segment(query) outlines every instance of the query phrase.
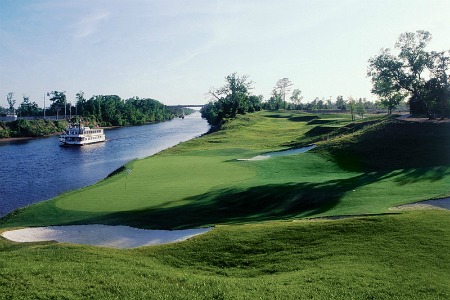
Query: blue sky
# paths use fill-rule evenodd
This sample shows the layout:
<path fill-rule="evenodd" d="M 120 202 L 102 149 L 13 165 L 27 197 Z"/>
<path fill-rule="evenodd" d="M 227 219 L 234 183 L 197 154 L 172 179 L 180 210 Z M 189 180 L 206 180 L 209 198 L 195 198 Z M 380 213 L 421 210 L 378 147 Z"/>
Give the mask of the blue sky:
<path fill-rule="evenodd" d="M 234 0 L 52 0 L 0 0 L 0 106 L 6 106 L 6 94 L 13 91 L 18 104 L 22 103 L 23 94 L 42 106 L 44 93 L 55 90 L 66 92 L 69 101 L 75 102 L 75 94 L 82 90 L 86 96 L 114 94 L 124 98 L 136 96 L 154 98 L 166 104 L 202 104 L 207 102 L 206 92 L 212 87 L 222 87 L 226 75 L 236 72 L 241 75 L 248 75 L 254 82 L 253 94 L 262 94 L 267 100 L 278 78 L 287 77 L 301 90 L 306 103 L 316 97 L 334 98 L 339 95 L 375 99 L 370 93 L 370 79 L 366 77 L 367 61 L 382 48 L 392 48 L 400 33 L 422 29 L 432 32 L 433 38 L 428 50 L 450 50 L 450 1 L 445 0 Z"/>

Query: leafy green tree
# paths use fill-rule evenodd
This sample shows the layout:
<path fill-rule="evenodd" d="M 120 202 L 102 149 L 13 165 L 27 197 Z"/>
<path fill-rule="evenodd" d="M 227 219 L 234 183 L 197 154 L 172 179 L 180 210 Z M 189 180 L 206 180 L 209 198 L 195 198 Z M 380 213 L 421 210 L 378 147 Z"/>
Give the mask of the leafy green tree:
<path fill-rule="evenodd" d="M 326 100 L 325 108 L 328 109 L 333 109 L 334 106 L 332 102 L 331 97 L 329 97 L 331 98 Z"/>
<path fill-rule="evenodd" d="M 82 116 L 88 119 L 93 120 L 103 126 L 109 126 L 140 125 L 148 123 L 158 122 L 171 119 L 176 115 L 179 109 L 178 115 L 182 113 L 181 109 L 167 107 L 158 101 L 150 98 L 142 99 L 135 97 L 123 100 L 117 95 L 97 95 L 92 97 L 86 101 L 80 92 L 77 96 L 77 107 Z"/>
<path fill-rule="evenodd" d="M 447 73 L 450 67 L 450 51 L 434 52 L 434 51 L 430 53 L 430 58 L 432 62 L 429 68 L 431 75 L 430 80 L 426 83 L 425 87 L 426 95 L 425 97 L 430 104 L 430 107 L 434 108 L 435 116 L 439 114 L 442 118 L 450 115 L 450 78 Z"/>
<path fill-rule="evenodd" d="M 447 74 L 449 63 L 449 56 L 444 52 L 427 52 L 425 49 L 431 39 L 431 35 L 428 31 L 419 30 L 414 33 L 410 32 L 401 34 L 395 46 L 400 51 L 397 56 L 391 54 L 389 49 L 382 49 L 380 53 L 369 60 L 368 76 L 371 77 L 373 85 L 372 92 L 385 100 L 390 100 L 393 106 L 404 95 L 409 98 L 409 104 L 411 113 L 416 114 L 427 114 L 431 119 L 438 113 L 444 115 L 450 105 L 447 91 L 449 86 L 449 82 Z M 390 111 L 395 108 L 391 107 Z"/>
<path fill-rule="evenodd" d="M 215 125 L 220 125 L 225 118 L 234 118 L 238 114 L 244 114 L 247 112 L 256 110 L 255 109 L 250 101 L 249 102 L 250 91 L 253 87 L 253 83 L 247 75 L 240 76 L 236 73 L 233 73 L 225 77 L 226 84 L 218 89 L 213 88 L 212 87 L 208 93 L 212 98 L 212 100 L 202 108 L 201 112 L 203 117 L 207 119 L 210 124 Z"/>
<path fill-rule="evenodd" d="M 38 106 L 37 103 L 33 102 L 30 102 L 29 97 L 25 96 L 23 96 L 23 101 L 20 105 L 18 109 L 18 113 L 19 115 L 24 117 L 31 116 L 36 116 L 40 115 L 41 111 Z"/>
<path fill-rule="evenodd" d="M 325 102 L 323 97 L 322 99 L 318 100 L 316 106 L 317 109 L 321 110 L 325 109 Z"/>
<path fill-rule="evenodd" d="M 303 96 L 301 95 L 302 91 L 299 89 L 294 89 L 290 98 L 290 99 L 293 103 L 295 105 L 296 109 L 300 108 L 302 99 L 303 99 Z"/>
<path fill-rule="evenodd" d="M 364 103 L 362 98 L 359 98 L 358 102 L 355 105 L 355 107 L 357 115 L 359 115 L 360 118 L 364 118 L 364 115 L 366 111 L 365 108 Z"/>
<path fill-rule="evenodd" d="M 346 107 L 347 107 L 349 111 L 351 116 L 351 120 L 354 121 L 355 121 L 356 107 L 356 101 L 351 97 L 349 97 L 346 102 Z"/>
<path fill-rule="evenodd" d="M 7 95 L 7 102 L 9 106 L 9 109 L 13 111 L 14 110 L 14 106 L 16 102 L 17 101 L 13 99 L 14 94 L 13 92 L 9 92 Z"/>
<path fill-rule="evenodd" d="M 250 95 L 248 99 L 249 103 L 248 110 L 248 112 L 252 112 L 259 111 L 262 109 L 263 95 L 257 95 L 259 96 L 254 95 Z"/>
<path fill-rule="evenodd" d="M 76 105 L 77 113 L 80 113 L 78 114 L 83 115 L 84 113 L 84 109 L 86 101 L 86 99 L 84 97 L 84 92 L 80 91 L 76 94 Z"/>
<path fill-rule="evenodd" d="M 67 104 L 65 92 L 53 91 L 46 94 L 50 97 L 50 101 L 52 101 L 50 108 L 51 111 L 57 114 L 57 118 L 59 118 L 59 113 L 63 108 L 65 113 L 66 118 Z M 70 105 L 69 103 L 69 107 L 70 109 Z"/>
<path fill-rule="evenodd" d="M 267 109 L 270 110 L 278 110 L 283 107 L 283 101 L 281 93 L 280 93 L 275 89 L 273 90 L 272 91 L 272 95 L 269 99 L 267 103 Z"/>
<path fill-rule="evenodd" d="M 343 96 L 339 95 L 338 97 L 337 95 L 336 102 L 336 108 L 342 110 L 346 110 L 346 104 L 344 99 Z"/>
<path fill-rule="evenodd" d="M 382 108 L 388 109 L 388 114 L 391 114 L 393 110 L 395 110 L 400 103 L 406 98 L 407 94 L 403 93 L 401 88 L 392 88 L 393 84 L 392 79 L 388 78 L 381 78 L 373 84 L 372 92 L 378 95 L 380 103 Z"/>
<path fill-rule="evenodd" d="M 288 79 L 290 78 L 282 78 L 277 81 L 273 91 L 280 95 L 284 104 L 284 109 L 286 109 L 286 93 L 290 91 L 290 89 L 289 88 L 294 84 Z"/>

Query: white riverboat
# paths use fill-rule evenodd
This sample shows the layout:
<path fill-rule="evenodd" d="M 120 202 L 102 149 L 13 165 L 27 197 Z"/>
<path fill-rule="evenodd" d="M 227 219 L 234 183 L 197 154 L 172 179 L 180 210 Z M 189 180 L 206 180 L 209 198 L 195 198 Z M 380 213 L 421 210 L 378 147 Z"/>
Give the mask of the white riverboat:
<path fill-rule="evenodd" d="M 104 130 L 100 128 L 93 129 L 86 127 L 80 123 L 78 124 L 71 124 L 65 129 L 64 133 L 60 135 L 59 139 L 61 146 L 71 146 L 69 145 L 81 146 L 94 143 L 104 142 L 106 138 L 105 137 Z"/>

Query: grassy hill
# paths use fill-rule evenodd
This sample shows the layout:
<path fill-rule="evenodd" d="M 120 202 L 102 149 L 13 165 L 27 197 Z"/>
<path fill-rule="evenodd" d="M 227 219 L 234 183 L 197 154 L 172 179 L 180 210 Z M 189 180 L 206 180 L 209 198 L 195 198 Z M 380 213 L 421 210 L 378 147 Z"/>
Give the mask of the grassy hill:
<path fill-rule="evenodd" d="M 61 298 L 240 299 L 244 298 L 323 299 L 337 298 L 376 299 L 448 299 L 450 275 L 450 211 L 428 210 L 403 212 L 389 210 L 391 206 L 450 195 L 449 124 L 408 123 L 389 117 L 375 116 L 352 123 L 347 115 L 260 112 L 240 117 L 225 124 L 223 130 L 179 145 L 152 157 L 131 162 L 112 176 L 99 183 L 20 210 L 2 219 L 0 230 L 25 226 L 77 224 L 120 224 L 143 228 L 173 229 L 217 225 L 214 231 L 183 243 L 130 250 L 116 250 L 50 242 L 19 244 L 0 238 L 0 294 L 13 298 Z M 240 160 L 269 152 L 308 145 L 314 142 L 318 147 L 306 153 L 274 157 L 266 160 L 244 161 Z M 372 216 L 333 220 L 306 220 L 310 218 L 373 214 Z"/>

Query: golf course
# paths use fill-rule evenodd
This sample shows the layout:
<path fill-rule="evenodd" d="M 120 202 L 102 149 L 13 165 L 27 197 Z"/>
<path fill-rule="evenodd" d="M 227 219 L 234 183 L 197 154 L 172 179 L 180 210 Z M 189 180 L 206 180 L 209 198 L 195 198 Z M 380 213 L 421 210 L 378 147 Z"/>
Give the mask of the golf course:
<path fill-rule="evenodd" d="M 351 115 L 342 113 L 311 113 L 279 110 L 257 112 L 238 116 L 225 122 L 220 130 L 183 143 L 147 158 L 131 161 L 100 182 L 15 211 L 0 220 L 0 233 L 16 229 L 31 227 L 99 224 L 108 225 L 124 225 L 140 229 L 177 230 L 215 227 L 206 233 L 178 243 L 127 249 L 116 249 L 51 241 L 20 243 L 0 237 L 0 299 L 342 299 L 450 299 L 450 210 L 437 208 L 418 209 L 400 209 L 400 205 L 450 197 L 450 123 L 445 121 L 421 122 L 399 118 L 395 115 L 370 115 L 352 122 Z M 305 148 L 302 153 L 281 151 Z"/>

